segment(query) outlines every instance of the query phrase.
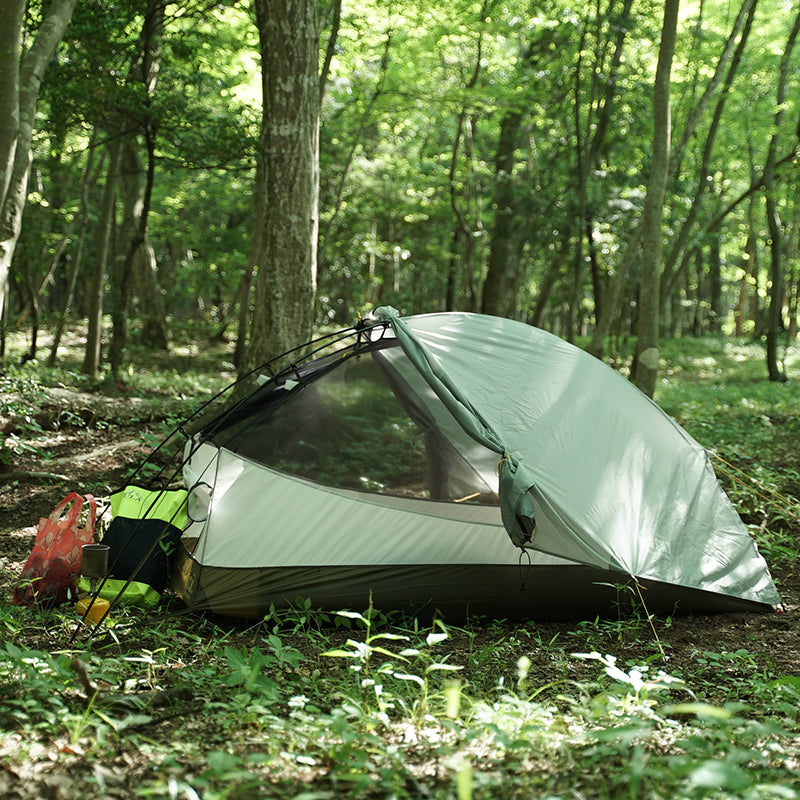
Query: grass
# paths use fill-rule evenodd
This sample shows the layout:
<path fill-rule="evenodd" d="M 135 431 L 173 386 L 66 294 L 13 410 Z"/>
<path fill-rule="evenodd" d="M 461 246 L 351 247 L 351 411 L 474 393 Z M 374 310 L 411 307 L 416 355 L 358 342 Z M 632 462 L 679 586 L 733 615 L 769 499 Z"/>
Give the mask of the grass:
<path fill-rule="evenodd" d="M 800 674 L 796 618 L 652 619 L 636 604 L 615 618 L 560 625 L 475 619 L 468 626 L 428 625 L 371 607 L 324 615 L 300 600 L 292 611 L 272 613 L 250 627 L 197 616 L 115 609 L 112 626 L 91 640 L 82 635 L 69 642 L 76 623 L 69 607 L 44 612 L 0 604 L 0 797 L 204 799 L 292 798 L 302 800 L 397 798 L 447 800 L 547 798 L 655 798 L 789 800 L 800 798 Z M 657 401 L 704 445 L 747 471 L 744 484 L 720 475 L 773 567 L 790 582 L 798 553 L 798 383 L 772 384 L 765 380 L 760 348 L 747 342 L 683 341 L 666 344 Z M 172 366 L 151 373 L 142 366 L 130 379 L 138 393 L 156 395 L 178 380 Z M 197 371 L 179 369 L 183 392 L 206 386 L 213 359 Z M 29 365 L 25 377 L 48 383 L 55 377 Z M 796 354 L 786 353 L 789 374 L 800 370 Z"/>
<path fill-rule="evenodd" d="M 293 619 L 223 634 L 211 625 L 188 630 L 178 617 L 134 629 L 151 644 L 146 648 L 128 630 L 87 650 L 51 652 L 6 643 L 1 656 L 0 746 L 8 774 L 33 777 L 39 787 L 48 775 L 63 775 L 64 797 L 114 796 L 115 786 L 131 797 L 249 798 L 420 797 L 451 798 L 583 797 L 796 798 L 792 774 L 798 763 L 800 678 L 759 672 L 750 653 L 696 652 L 691 676 L 674 675 L 658 657 L 648 663 L 628 662 L 596 650 L 570 650 L 551 642 L 545 646 L 554 669 L 544 683 L 518 639 L 502 639 L 481 650 L 458 650 L 470 632 L 438 625 L 427 630 L 373 622 L 368 612 L 346 614 L 351 630 L 328 628 L 311 640 L 293 630 Z M 31 620 L 16 609 L 8 609 L 1 622 L 14 639 Z M 94 687 L 90 697 L 77 674 L 76 658 Z M 68 627 L 70 619 L 52 612 L 46 625 Z M 589 630 L 583 630 L 581 645 L 600 641 Z M 325 649 L 346 635 L 343 645 Z"/>

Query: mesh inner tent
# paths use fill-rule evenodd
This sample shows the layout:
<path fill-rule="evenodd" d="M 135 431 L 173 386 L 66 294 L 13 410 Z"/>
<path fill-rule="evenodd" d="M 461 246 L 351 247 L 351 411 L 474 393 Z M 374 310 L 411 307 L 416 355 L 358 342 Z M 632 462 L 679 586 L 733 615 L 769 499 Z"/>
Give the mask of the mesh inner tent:
<path fill-rule="evenodd" d="M 238 413 L 236 423 L 213 434 L 214 442 L 244 457 L 275 469 L 334 487 L 436 500 L 498 504 L 496 468 L 500 456 L 474 441 L 461 428 L 413 366 L 397 342 L 384 340 L 371 348 L 342 352 L 334 362 L 324 358 L 315 369 L 313 362 L 299 381 L 291 377 L 276 382 L 247 402 L 248 413 L 245 419 Z"/>

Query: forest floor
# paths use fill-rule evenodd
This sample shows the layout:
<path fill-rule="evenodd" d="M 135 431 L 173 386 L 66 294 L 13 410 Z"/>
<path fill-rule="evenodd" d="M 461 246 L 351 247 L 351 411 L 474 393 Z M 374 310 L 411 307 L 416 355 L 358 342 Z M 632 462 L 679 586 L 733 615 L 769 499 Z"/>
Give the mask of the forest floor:
<path fill-rule="evenodd" d="M 564 682 L 596 682 L 598 669 L 594 661 L 572 659 L 573 651 L 613 654 L 620 664 L 648 664 L 659 658 L 659 668 L 693 686 L 695 698 L 720 705 L 752 702 L 754 680 L 800 679 L 800 570 L 795 554 L 783 547 L 783 555 L 770 565 L 784 603 L 781 613 L 736 613 L 608 620 L 592 619 L 567 623 L 481 619 L 448 632 L 447 661 L 465 667 L 460 679 L 492 694 L 487 684 L 512 686 L 517 681 L 520 658 L 528 658 L 529 691 Z M 132 797 L 146 784 L 150 797 L 254 797 L 274 795 L 247 789 L 251 784 L 234 777 L 231 791 L 221 789 L 200 767 L 211 751 L 230 755 L 232 775 L 243 763 L 243 747 L 227 747 L 219 731 L 211 732 L 202 712 L 227 694 L 202 686 L 196 696 L 166 713 L 152 708 L 130 727 L 144 726 L 134 749 L 111 748 L 102 759 L 78 734 L 41 736 L 37 743 L 16 732 L 12 718 L 0 716 L 0 796 L 14 798 Z M 69 490 L 103 495 L 123 485 L 131 467 L 150 451 L 143 441 L 141 420 L 111 424 L 73 419 L 37 437 L 37 448 L 17 452 L 12 478 L 0 481 L 0 609 L 10 609 L 12 587 L 31 549 L 39 518 L 48 515 Z M 22 651 L 68 655 L 81 664 L 62 692 L 71 698 L 67 706 L 86 704 L 85 717 L 91 707 L 86 685 L 101 685 L 108 694 L 129 693 L 140 699 L 155 688 L 155 682 L 137 689 L 120 674 L 118 686 L 104 676 L 103 658 L 118 657 L 131 662 L 167 649 L 173 664 L 198 665 L 198 640 L 206 643 L 199 649 L 208 654 L 213 638 L 246 654 L 254 652 L 253 627 L 196 615 L 176 616 L 169 643 L 138 623 L 150 612 L 125 612 L 125 622 L 111 638 L 71 643 L 76 624 L 65 611 L 39 612 L 25 622 L 23 609 L 2 619 L 9 642 Z M 343 645 L 352 632 L 319 628 L 305 616 L 292 627 L 272 627 L 281 637 L 275 653 L 300 652 L 305 664 L 302 680 L 319 684 L 330 670 L 332 686 L 343 680 L 338 660 L 321 658 L 322 650 Z M 298 757 L 294 776 L 269 777 L 276 797 L 339 797 L 333 767 L 308 766 Z M 177 736 L 193 740 L 195 751 L 178 767 L 163 755 Z M 186 678 L 160 666 L 158 691 L 174 689 L 185 699 Z M 790 541 L 800 542 L 800 524 L 782 521 Z M 391 796 L 356 787 L 346 783 L 352 797 Z M 215 777 L 225 784 L 226 764 L 212 765 Z M 797 442 L 797 418 L 782 434 Z M 434 796 L 418 788 L 400 796 Z M 420 764 L 414 782 L 433 767 Z M 177 598 L 167 608 L 181 612 Z M 316 791 L 303 795 L 305 782 Z M 148 746 L 161 755 L 146 756 Z"/>

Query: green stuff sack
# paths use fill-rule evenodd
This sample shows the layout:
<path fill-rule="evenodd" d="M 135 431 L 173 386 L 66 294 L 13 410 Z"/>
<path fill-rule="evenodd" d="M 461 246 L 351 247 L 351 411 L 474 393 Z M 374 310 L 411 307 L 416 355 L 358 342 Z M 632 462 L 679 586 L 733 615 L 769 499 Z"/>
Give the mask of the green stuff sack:
<path fill-rule="evenodd" d="M 119 602 L 149 607 L 156 605 L 167 584 L 172 560 L 178 546 L 182 531 L 188 523 L 186 506 L 188 493 L 185 489 L 153 490 L 135 485 L 130 485 L 111 496 L 112 519 L 101 542 L 109 546 L 109 576 L 100 591 L 100 596 L 111 600 L 115 599 L 127 581 L 131 581 Z"/>

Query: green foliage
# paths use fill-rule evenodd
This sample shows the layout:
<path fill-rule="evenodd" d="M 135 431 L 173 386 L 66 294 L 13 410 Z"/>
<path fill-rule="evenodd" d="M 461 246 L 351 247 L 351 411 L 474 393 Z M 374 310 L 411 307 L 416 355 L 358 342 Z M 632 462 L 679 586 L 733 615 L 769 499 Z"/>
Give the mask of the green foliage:
<path fill-rule="evenodd" d="M 261 625 L 251 629 L 224 631 L 202 622 L 194 629 L 187 619 L 139 620 L 136 634 L 151 645 L 146 651 L 133 639 L 115 653 L 71 652 L 52 654 L 17 644 L 23 629 L 12 618 L 5 621 L 10 638 L 0 652 L 0 742 L 16 741 L 11 768 L 30 750 L 56 741 L 75 771 L 97 770 L 97 763 L 116 764 L 134 754 L 160 766 L 141 775 L 128 796 L 249 797 L 270 787 L 281 796 L 330 798 L 335 796 L 462 797 L 572 796 L 575 791 L 596 797 L 797 798 L 789 766 L 798 756 L 800 680 L 763 670 L 750 652 L 696 651 L 691 675 L 676 676 L 665 663 L 624 661 L 600 650 L 570 655 L 530 624 L 515 630 L 493 665 L 483 655 L 458 661 L 467 632 L 443 626 L 391 625 L 372 608 L 337 615 L 356 628 L 340 646 L 340 628 L 318 628 L 319 641 L 310 642 L 302 632 L 282 638 Z M 506 667 L 515 678 L 507 685 L 484 685 L 485 674 Z M 98 689 L 85 696 L 73 664 L 77 657 Z M 533 661 L 548 657 L 552 680 L 543 684 Z M 628 650 L 640 632 L 630 630 L 617 645 Z M 166 707 L 153 701 L 162 695 L 175 697 Z M 526 640 L 530 656 L 519 653 Z"/>
<path fill-rule="evenodd" d="M 363 639 L 348 638 L 345 647 L 325 651 L 324 656 L 350 660 L 349 668 L 354 674 L 359 703 L 350 706 L 370 730 L 375 725 L 389 725 L 399 709 L 409 718 L 418 724 L 431 712 L 431 703 L 438 701 L 451 709 L 453 684 L 446 691 L 440 686 L 434 699 L 431 694 L 431 681 L 435 673 L 449 673 L 459 671 L 463 667 L 433 658 L 432 648 L 448 639 L 447 629 L 440 623 L 416 646 L 404 646 L 400 649 L 388 649 L 387 642 L 409 642 L 410 636 L 393 632 L 374 632 L 373 627 L 373 608 L 364 613 L 341 611 L 337 615 L 359 622 L 364 628 Z"/>

